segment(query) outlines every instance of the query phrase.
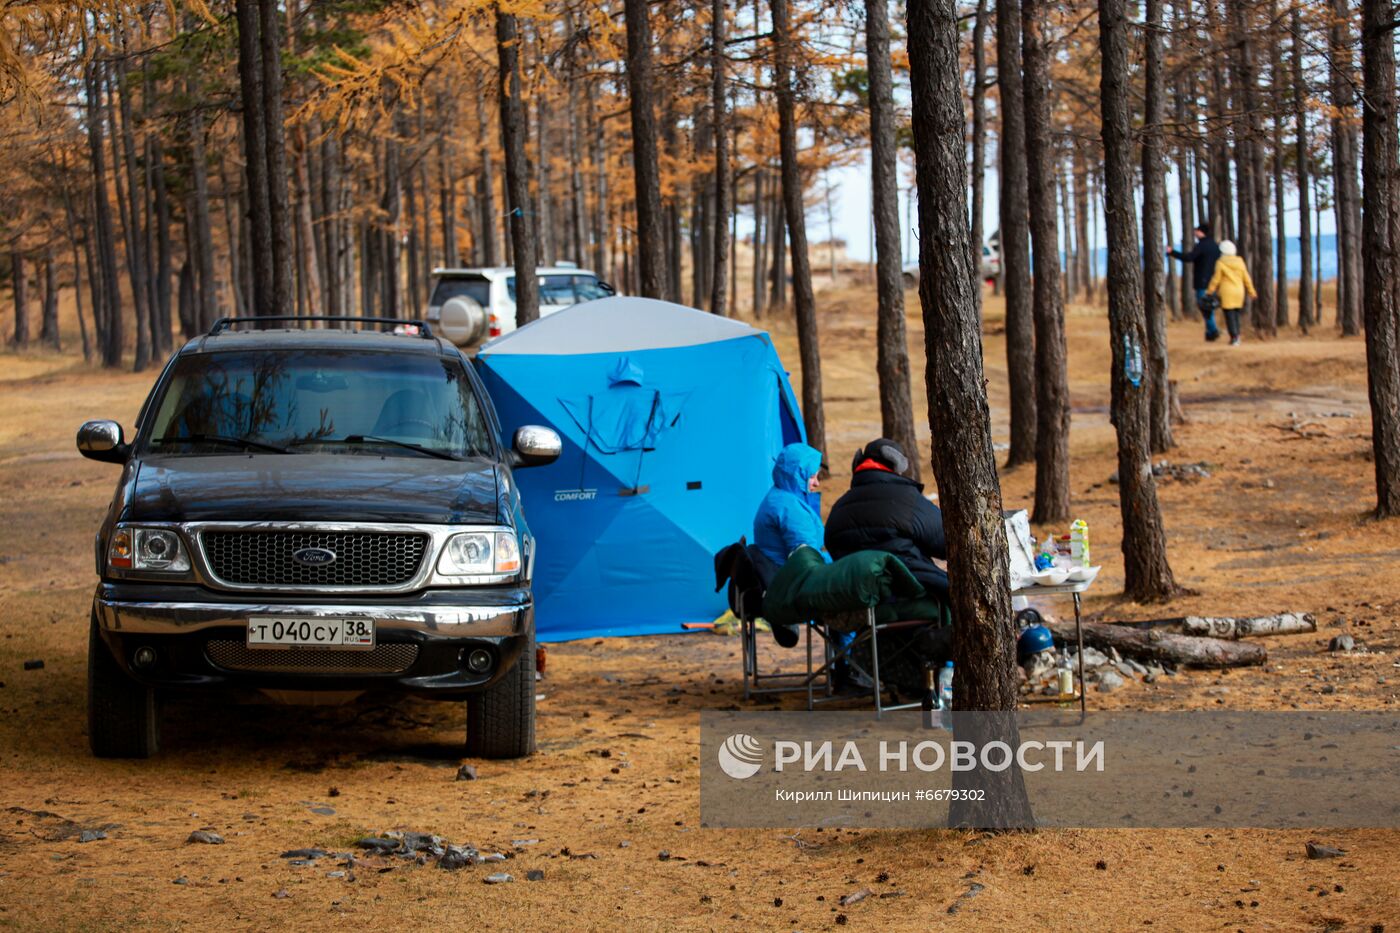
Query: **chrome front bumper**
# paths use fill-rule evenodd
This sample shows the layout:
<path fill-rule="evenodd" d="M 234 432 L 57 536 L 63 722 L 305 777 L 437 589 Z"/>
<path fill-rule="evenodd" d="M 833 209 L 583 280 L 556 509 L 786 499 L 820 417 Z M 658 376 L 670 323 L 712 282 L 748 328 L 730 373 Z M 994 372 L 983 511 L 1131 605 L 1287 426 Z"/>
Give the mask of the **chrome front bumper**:
<path fill-rule="evenodd" d="M 94 601 L 100 629 L 117 634 L 182 635 L 215 628 L 246 628 L 249 618 L 273 616 L 308 618 L 365 619 L 374 621 L 379 638 L 397 632 L 415 633 L 447 638 L 497 637 L 521 634 L 530 605 L 528 601 L 499 605 L 474 605 L 466 601 L 459 605 L 369 605 L 298 602 L 237 603 L 124 600 L 99 597 Z"/>

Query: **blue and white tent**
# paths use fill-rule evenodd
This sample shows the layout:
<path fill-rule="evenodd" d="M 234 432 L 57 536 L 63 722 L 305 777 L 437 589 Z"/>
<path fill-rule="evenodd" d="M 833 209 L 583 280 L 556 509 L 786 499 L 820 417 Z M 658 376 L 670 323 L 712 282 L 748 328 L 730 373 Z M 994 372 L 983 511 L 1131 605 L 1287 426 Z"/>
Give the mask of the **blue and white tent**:
<path fill-rule="evenodd" d="M 771 484 L 771 468 L 783 445 L 806 439 L 797 402 L 768 334 L 744 324 L 667 302 L 633 297 L 613 297 L 575 305 L 485 344 L 475 361 L 507 430 L 529 423 L 552 426 L 563 437 L 563 455 L 552 465 L 516 472 L 529 524 L 537 540 L 534 582 L 537 633 L 541 640 L 677 632 L 682 622 L 711 621 L 725 610 L 725 596 L 714 592 L 713 553 L 751 531 L 755 510 Z"/>

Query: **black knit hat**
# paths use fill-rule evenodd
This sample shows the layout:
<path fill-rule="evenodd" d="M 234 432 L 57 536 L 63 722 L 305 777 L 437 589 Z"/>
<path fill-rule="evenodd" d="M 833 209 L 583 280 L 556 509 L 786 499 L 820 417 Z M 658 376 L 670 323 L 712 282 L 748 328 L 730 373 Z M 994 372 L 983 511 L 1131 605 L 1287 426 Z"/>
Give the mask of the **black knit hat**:
<path fill-rule="evenodd" d="M 1207 222 L 1196 225 L 1195 230 L 1201 233 L 1203 236 L 1207 238 L 1211 236 L 1211 227 Z"/>
<path fill-rule="evenodd" d="M 857 450 L 853 459 L 853 470 L 866 460 L 872 460 L 898 474 L 905 474 L 909 467 L 909 460 L 899 444 L 887 438 L 879 438 Z"/>

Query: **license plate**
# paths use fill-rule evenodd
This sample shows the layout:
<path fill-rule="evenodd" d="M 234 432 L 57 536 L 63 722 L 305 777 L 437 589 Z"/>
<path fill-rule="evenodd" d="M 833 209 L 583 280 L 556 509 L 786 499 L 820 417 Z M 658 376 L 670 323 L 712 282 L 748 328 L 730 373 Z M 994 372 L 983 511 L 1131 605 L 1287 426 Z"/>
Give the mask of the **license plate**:
<path fill-rule="evenodd" d="M 373 620 L 281 617 L 260 617 L 249 620 L 247 630 L 247 647 L 252 648 L 281 648 L 314 647 L 349 649 L 371 649 L 375 643 L 375 624 Z"/>

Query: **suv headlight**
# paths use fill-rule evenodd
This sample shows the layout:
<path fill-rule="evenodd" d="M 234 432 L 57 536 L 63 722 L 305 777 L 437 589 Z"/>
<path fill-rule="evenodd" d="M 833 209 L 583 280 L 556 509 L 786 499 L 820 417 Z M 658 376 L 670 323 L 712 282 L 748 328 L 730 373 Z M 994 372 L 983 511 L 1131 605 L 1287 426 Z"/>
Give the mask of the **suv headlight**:
<path fill-rule="evenodd" d="M 511 532 L 470 532 L 456 534 L 449 538 L 438 563 L 438 573 L 445 576 L 467 576 L 517 573 L 522 567 L 516 535 Z"/>
<path fill-rule="evenodd" d="M 186 572 L 190 570 L 189 556 L 180 537 L 174 530 L 136 527 L 121 527 L 113 532 L 108 552 L 108 567 L 119 569 L 176 572 Z"/>

